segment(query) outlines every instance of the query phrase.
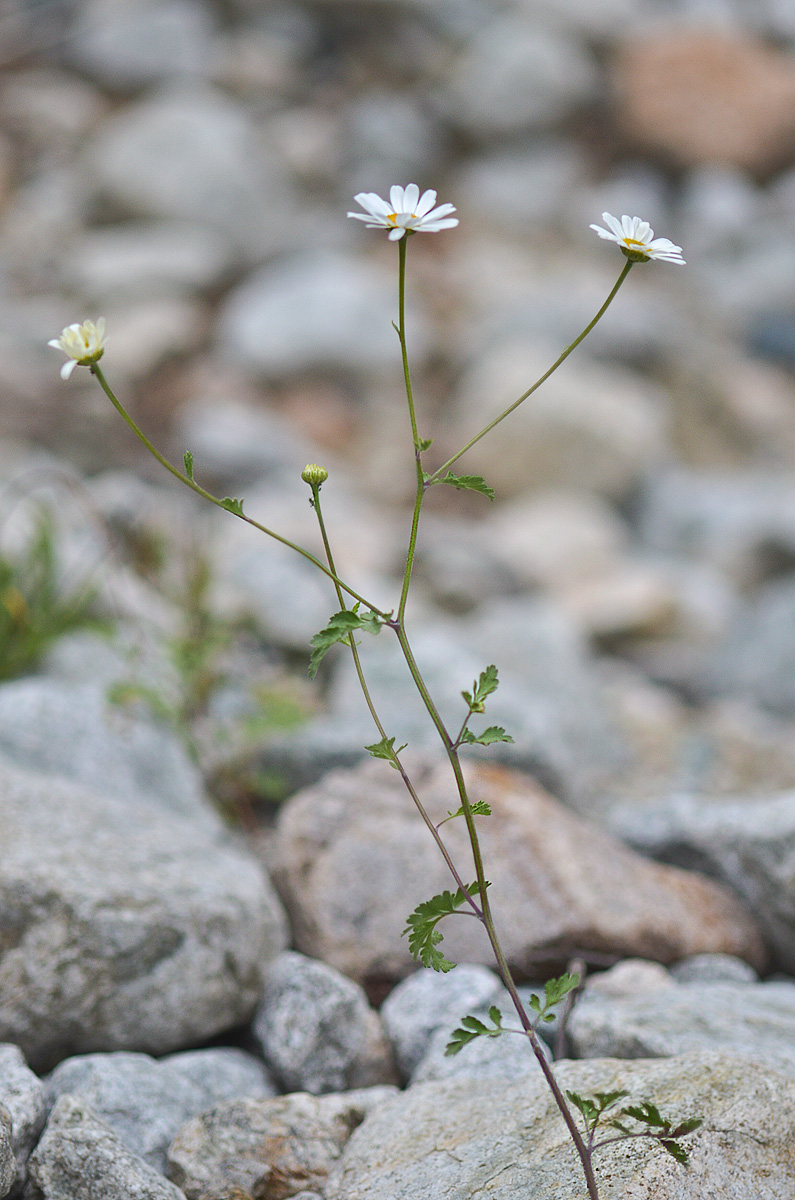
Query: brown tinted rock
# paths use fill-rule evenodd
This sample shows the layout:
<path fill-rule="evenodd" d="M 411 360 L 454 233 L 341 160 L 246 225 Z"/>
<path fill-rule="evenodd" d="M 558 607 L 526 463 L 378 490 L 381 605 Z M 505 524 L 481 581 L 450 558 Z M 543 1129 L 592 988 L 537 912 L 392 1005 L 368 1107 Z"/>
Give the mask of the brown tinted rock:
<path fill-rule="evenodd" d="M 696 952 L 719 951 L 735 954 L 757 965 L 765 958 L 758 927 L 735 896 L 698 875 L 648 862 L 597 827 L 575 816 L 523 775 L 496 767 L 469 765 L 467 772 L 472 798 L 489 802 L 493 816 L 478 819 L 496 922 L 510 963 L 524 978 L 538 973 L 539 964 L 563 962 L 576 952 L 590 951 L 670 962 Z M 277 885 L 291 915 L 296 945 L 305 953 L 320 958 L 370 987 L 406 976 L 414 965 L 402 934 L 407 914 L 419 903 L 452 885 L 443 862 L 395 773 L 369 762 L 358 769 L 332 772 L 316 786 L 295 795 L 282 810 L 273 857 Z M 446 954 L 455 961 L 492 964 L 491 952 L 481 926 L 475 921 L 448 921 L 444 930 Z M 457 805 L 448 766 L 442 765 L 416 772 L 415 783 L 432 820 L 438 822 Z M 463 821 L 453 821 L 444 826 L 445 842 L 466 876 L 473 874 Z"/>
<path fill-rule="evenodd" d="M 731 164 L 760 173 L 792 160 L 795 147 L 795 55 L 775 50 L 749 37 L 727 32 L 691 30 L 627 42 L 614 62 L 613 76 L 618 121 L 624 133 L 641 149 L 659 153 L 681 167 L 708 162 Z"/>
<path fill-rule="evenodd" d="M 300 1092 L 270 1100 L 244 1099 L 217 1106 L 182 1127 L 169 1152 L 169 1174 L 190 1200 L 206 1196 L 228 1197 L 254 1195 L 265 1200 L 285 1200 L 306 1189 L 322 1189 L 329 1172 L 355 1128 L 363 1121 L 368 1105 L 343 1095 L 316 1098 Z"/>

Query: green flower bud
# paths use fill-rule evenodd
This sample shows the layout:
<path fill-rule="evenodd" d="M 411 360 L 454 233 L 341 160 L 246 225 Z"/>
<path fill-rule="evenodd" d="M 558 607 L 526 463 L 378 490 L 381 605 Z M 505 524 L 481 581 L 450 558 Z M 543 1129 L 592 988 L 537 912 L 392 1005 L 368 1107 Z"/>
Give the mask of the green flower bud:
<path fill-rule="evenodd" d="M 328 479 L 328 471 L 323 467 L 316 464 L 308 464 L 302 472 L 301 477 L 303 481 L 312 487 L 319 487 Z"/>

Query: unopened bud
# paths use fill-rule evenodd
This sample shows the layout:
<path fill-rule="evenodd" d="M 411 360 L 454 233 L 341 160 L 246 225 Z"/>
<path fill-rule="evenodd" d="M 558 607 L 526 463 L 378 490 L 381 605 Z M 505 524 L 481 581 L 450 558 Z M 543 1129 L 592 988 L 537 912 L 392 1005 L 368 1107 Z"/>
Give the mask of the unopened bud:
<path fill-rule="evenodd" d="M 312 487 L 319 487 L 328 479 L 328 471 L 323 467 L 316 464 L 308 464 L 302 472 L 301 477 L 303 481 Z"/>

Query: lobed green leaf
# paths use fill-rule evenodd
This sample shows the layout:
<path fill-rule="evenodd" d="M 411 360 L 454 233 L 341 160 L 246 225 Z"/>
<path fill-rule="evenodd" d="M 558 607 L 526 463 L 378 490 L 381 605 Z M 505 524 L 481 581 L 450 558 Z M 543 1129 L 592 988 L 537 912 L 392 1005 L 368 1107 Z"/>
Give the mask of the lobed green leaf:
<path fill-rule="evenodd" d="M 467 729 L 462 736 L 462 742 L 469 744 L 488 745 L 500 742 L 513 743 L 514 739 L 509 735 L 507 735 L 503 727 L 495 726 L 489 726 L 480 735 L 475 735 L 471 730 Z"/>
<path fill-rule="evenodd" d="M 454 968 L 455 964 L 446 959 L 442 952 L 436 948 L 444 937 L 436 927 L 441 919 L 456 912 L 467 900 L 468 896 L 472 897 L 480 894 L 480 885 L 476 882 L 467 888 L 466 894 L 460 888 L 455 892 L 445 891 L 418 905 L 407 919 L 407 925 L 403 932 L 404 937 L 408 933 L 410 951 L 415 959 L 422 962 L 425 967 L 442 972 L 446 972 Z"/>
<path fill-rule="evenodd" d="M 399 765 L 397 756 L 402 749 L 406 748 L 407 743 L 402 745 L 396 749 L 394 747 L 395 737 L 388 738 L 385 736 L 381 741 L 372 745 L 368 745 L 364 747 L 374 758 L 381 759 L 388 761 L 395 769 L 399 769 Z"/>
<path fill-rule="evenodd" d="M 193 454 L 189 451 L 185 451 L 183 458 L 184 467 L 186 476 L 189 480 L 193 481 L 194 476 L 193 473 Z"/>
<path fill-rule="evenodd" d="M 327 652 L 333 645 L 346 641 L 355 630 L 364 629 L 373 634 L 378 634 L 383 621 L 373 612 L 359 613 L 357 604 L 352 610 L 345 609 L 333 615 L 327 627 L 313 636 L 311 640 L 312 650 L 309 666 L 309 674 L 312 679 L 316 676 L 320 663 Z"/>
<path fill-rule="evenodd" d="M 221 502 L 221 506 L 228 511 L 239 516 L 243 516 L 243 500 L 229 497 L 225 497 Z"/>
<path fill-rule="evenodd" d="M 450 485 L 460 490 L 471 490 L 482 494 L 491 500 L 495 497 L 494 489 L 489 486 L 482 477 L 473 475 L 457 475 L 449 470 L 444 477 L 433 482 Z"/>

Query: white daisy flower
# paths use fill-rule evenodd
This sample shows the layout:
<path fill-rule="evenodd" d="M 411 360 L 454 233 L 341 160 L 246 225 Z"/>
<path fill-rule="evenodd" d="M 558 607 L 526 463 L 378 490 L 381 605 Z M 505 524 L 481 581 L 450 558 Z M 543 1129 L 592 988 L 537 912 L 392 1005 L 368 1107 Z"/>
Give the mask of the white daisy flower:
<path fill-rule="evenodd" d="M 47 344 L 64 352 L 67 356 L 67 360 L 61 368 L 60 374 L 63 379 L 68 379 L 76 365 L 90 366 L 95 363 L 102 357 L 107 340 L 105 336 L 105 318 L 99 318 L 96 323 L 87 320 L 80 324 L 75 323 L 65 328 L 59 338 L 49 340 Z"/>
<path fill-rule="evenodd" d="M 374 193 L 359 193 L 354 198 L 367 212 L 348 212 L 348 217 L 365 221 L 368 228 L 385 228 L 389 230 L 389 240 L 397 241 L 408 232 L 433 232 L 457 226 L 459 220 L 448 215 L 456 211 L 454 206 L 448 203 L 434 208 L 437 195 L 435 190 L 427 190 L 421 196 L 418 185 L 411 183 L 405 188 L 395 185 L 390 188 L 389 202 Z"/>
<path fill-rule="evenodd" d="M 602 217 L 609 229 L 605 229 L 593 223 L 590 228 L 596 231 L 601 238 L 613 241 L 618 244 L 625 256 L 634 262 L 644 262 L 654 259 L 684 265 L 685 261 L 682 256 L 682 248 L 665 238 L 654 238 L 654 232 L 648 223 L 637 217 L 622 216 L 621 221 L 605 211 Z"/>

